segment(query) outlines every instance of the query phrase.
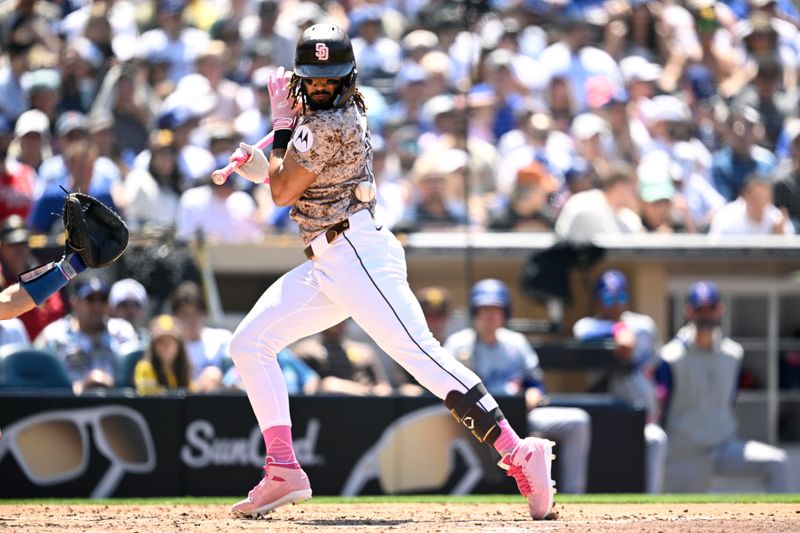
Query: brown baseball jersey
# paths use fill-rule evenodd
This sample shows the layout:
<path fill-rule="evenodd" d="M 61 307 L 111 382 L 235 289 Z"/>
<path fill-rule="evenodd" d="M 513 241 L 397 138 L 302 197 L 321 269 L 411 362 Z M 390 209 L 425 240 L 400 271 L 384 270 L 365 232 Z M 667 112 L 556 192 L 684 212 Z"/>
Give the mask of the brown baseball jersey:
<path fill-rule="evenodd" d="M 361 181 L 374 179 L 372 171 L 372 153 L 366 115 L 351 102 L 345 108 L 320 111 L 309 111 L 300 119 L 287 149 L 287 157 L 291 156 L 305 169 L 318 175 L 313 183 L 304 191 L 291 210 L 291 218 L 299 224 L 301 238 L 308 244 L 317 235 L 332 225 L 338 223 L 361 209 L 367 208 L 374 214 L 375 199 L 367 203 L 361 202 L 355 197 L 354 188 Z"/>

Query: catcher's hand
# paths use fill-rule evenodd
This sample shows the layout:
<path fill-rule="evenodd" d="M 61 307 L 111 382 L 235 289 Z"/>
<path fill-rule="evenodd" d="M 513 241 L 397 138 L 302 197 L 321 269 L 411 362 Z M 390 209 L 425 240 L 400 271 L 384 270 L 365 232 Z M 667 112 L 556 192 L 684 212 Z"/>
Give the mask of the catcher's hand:
<path fill-rule="evenodd" d="M 63 221 L 66 231 L 66 253 L 73 253 L 78 254 L 87 267 L 99 268 L 109 265 L 122 255 L 128 244 L 129 232 L 125 222 L 112 210 L 104 204 L 88 194 L 78 193 L 70 193 L 65 198 L 63 212 Z"/>

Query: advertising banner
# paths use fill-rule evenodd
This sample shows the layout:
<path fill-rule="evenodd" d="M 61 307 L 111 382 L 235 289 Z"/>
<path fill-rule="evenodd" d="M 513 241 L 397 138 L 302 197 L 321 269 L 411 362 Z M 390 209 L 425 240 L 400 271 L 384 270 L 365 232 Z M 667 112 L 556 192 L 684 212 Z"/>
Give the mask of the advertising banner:
<path fill-rule="evenodd" d="M 264 443 L 247 398 L 241 394 L 134 398 L 123 395 L 73 397 L 67 396 L 0 395 L 0 497 L 124 497 L 185 495 L 208 496 L 241 496 L 263 477 Z M 311 396 L 290 398 L 295 453 L 308 474 L 316 495 L 355 495 L 419 493 L 516 493 L 515 482 L 496 466 L 498 456 L 489 446 L 478 443 L 463 426 L 457 424 L 444 406 L 434 397 L 383 397 Z M 593 417 L 593 437 L 588 490 L 608 492 L 637 492 L 643 488 L 643 414 L 614 402 L 585 401 L 582 405 Z M 497 399 L 512 426 L 522 433 L 526 431 L 525 405 L 521 396 Z M 553 475 L 558 480 L 557 463 Z"/>

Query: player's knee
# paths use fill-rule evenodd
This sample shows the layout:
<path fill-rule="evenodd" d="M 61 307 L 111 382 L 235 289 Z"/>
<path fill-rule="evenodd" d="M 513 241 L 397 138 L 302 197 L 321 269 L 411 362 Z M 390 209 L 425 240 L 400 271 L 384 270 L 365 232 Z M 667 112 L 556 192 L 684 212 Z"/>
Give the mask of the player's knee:
<path fill-rule="evenodd" d="M 578 408 L 570 410 L 569 416 L 569 425 L 574 432 L 579 432 L 588 436 L 591 432 L 591 418 L 589 414 L 582 409 L 576 409 Z"/>
<path fill-rule="evenodd" d="M 242 362 L 250 358 L 266 355 L 272 359 L 276 359 L 279 348 L 269 346 L 270 343 L 255 335 L 248 334 L 248 329 L 235 331 L 230 341 L 229 346 L 230 354 L 234 364 L 238 365 Z"/>

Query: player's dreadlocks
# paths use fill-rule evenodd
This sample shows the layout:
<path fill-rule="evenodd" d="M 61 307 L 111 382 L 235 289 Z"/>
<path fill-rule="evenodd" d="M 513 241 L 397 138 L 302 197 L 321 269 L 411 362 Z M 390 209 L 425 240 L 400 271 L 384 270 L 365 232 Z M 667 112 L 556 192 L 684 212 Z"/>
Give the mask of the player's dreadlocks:
<path fill-rule="evenodd" d="M 355 76 L 352 72 L 351 74 L 342 78 L 340 100 L 342 106 L 348 99 L 352 99 L 356 106 L 361 112 L 365 112 L 367 108 L 363 95 L 355 84 Z M 304 115 L 307 110 L 307 100 L 308 96 L 302 81 L 303 78 L 293 73 L 289 86 L 289 94 L 295 101 L 301 103 Z M 348 82 L 347 80 L 353 80 Z"/>

